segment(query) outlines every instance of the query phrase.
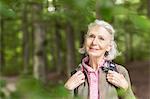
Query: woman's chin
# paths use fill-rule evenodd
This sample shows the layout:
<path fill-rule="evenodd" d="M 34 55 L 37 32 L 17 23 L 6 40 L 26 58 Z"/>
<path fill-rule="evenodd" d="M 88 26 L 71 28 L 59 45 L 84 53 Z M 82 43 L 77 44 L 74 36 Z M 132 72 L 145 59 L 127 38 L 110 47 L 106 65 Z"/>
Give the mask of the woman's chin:
<path fill-rule="evenodd" d="M 102 54 L 98 52 L 89 52 L 88 55 L 94 57 L 100 57 Z"/>

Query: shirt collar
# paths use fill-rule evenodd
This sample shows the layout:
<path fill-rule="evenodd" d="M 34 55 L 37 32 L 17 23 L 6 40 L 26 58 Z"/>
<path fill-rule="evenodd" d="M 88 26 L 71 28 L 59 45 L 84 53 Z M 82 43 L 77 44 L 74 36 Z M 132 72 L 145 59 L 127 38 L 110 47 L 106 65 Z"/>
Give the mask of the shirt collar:
<path fill-rule="evenodd" d="M 104 59 L 99 63 L 98 68 L 96 71 L 89 65 L 89 56 L 86 56 L 86 57 L 82 59 L 82 64 L 85 69 L 89 72 L 95 72 L 101 67 L 102 67 L 105 61 Z"/>

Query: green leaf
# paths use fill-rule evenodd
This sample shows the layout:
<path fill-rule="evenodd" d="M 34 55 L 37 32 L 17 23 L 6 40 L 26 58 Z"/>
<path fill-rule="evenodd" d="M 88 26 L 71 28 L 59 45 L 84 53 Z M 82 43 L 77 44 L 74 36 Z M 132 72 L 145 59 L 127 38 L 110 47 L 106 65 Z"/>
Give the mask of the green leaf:
<path fill-rule="evenodd" d="M 0 2 L 0 15 L 4 17 L 13 18 L 15 17 L 15 12 L 11 9 L 5 4 L 2 2 Z"/>
<path fill-rule="evenodd" d="M 116 6 L 114 7 L 112 13 L 113 11 L 113 15 L 126 15 L 130 13 L 130 11 L 126 8 L 122 6 Z"/>
<path fill-rule="evenodd" d="M 150 27 L 150 21 L 147 17 L 138 15 L 129 15 L 129 18 L 133 24 L 134 24 L 136 28 L 146 31 L 149 31 Z"/>

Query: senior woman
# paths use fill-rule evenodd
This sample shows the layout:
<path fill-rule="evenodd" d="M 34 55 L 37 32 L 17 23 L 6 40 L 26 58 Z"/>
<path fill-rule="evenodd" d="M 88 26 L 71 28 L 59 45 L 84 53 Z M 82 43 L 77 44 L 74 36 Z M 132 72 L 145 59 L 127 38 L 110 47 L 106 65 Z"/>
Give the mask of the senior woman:
<path fill-rule="evenodd" d="M 102 20 L 96 20 L 92 23 L 88 25 L 88 31 L 85 37 L 84 45 L 83 46 L 80 50 L 81 53 L 86 53 L 86 57 L 82 59 L 82 61 L 76 69 L 76 70 L 72 72 L 72 76 L 69 78 L 65 84 L 65 88 L 73 92 L 73 96 L 82 99 L 131 99 L 135 99 L 135 97 L 132 91 L 129 76 L 127 70 L 122 66 L 116 64 L 111 61 L 116 57 L 118 53 L 115 41 L 114 40 L 114 36 L 115 32 L 112 26 L 108 23 Z"/>

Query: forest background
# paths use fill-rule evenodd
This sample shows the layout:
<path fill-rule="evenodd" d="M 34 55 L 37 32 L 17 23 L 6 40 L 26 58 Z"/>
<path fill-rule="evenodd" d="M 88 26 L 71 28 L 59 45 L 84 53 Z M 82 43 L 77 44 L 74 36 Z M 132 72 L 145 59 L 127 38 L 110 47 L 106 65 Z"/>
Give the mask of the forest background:
<path fill-rule="evenodd" d="M 132 88 L 134 92 L 138 99 L 150 99 L 150 0 L 0 0 L 0 99 L 66 99 L 67 95 L 67 91 L 63 87 L 64 83 L 67 79 L 73 69 L 77 67 L 84 55 L 79 54 L 78 50 L 82 45 L 84 41 L 84 36 L 87 31 L 88 24 L 96 19 L 101 19 L 106 21 L 112 24 L 116 31 L 115 39 L 117 43 L 119 51 L 122 53 L 113 61 L 124 66 L 128 69 L 131 79 L 132 84 Z"/>

